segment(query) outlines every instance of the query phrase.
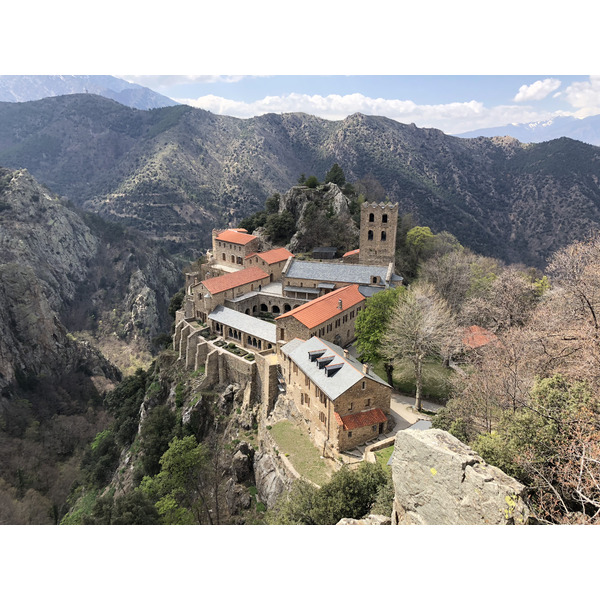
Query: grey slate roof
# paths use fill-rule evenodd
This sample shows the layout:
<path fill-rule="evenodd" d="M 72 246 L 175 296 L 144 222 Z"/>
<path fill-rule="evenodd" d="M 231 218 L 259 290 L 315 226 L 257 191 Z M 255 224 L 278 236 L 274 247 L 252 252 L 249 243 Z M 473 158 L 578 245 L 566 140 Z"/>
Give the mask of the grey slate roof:
<path fill-rule="evenodd" d="M 325 341 L 317 337 L 313 337 L 307 341 L 293 340 L 280 348 L 303 372 L 316 385 L 333 401 L 365 377 L 388 387 L 388 384 L 372 372 L 364 375 L 362 364 L 352 356 L 344 357 L 344 353 L 342 348 L 330 342 Z M 309 352 L 316 352 L 323 351 L 322 358 L 333 357 L 326 368 L 319 368 L 317 361 L 313 362 L 309 357 Z M 338 365 L 342 366 L 331 376 L 327 376 L 327 369 Z"/>
<path fill-rule="evenodd" d="M 379 292 L 384 291 L 384 287 L 368 286 L 359 286 L 359 291 L 364 297 L 369 298 Z"/>
<path fill-rule="evenodd" d="M 274 344 L 276 343 L 276 325 L 231 309 L 218 305 L 213 312 L 209 314 L 208 318 L 223 325 L 237 329 L 247 334 L 261 339 Z"/>
<path fill-rule="evenodd" d="M 388 268 L 379 266 L 361 265 L 338 263 L 324 263 L 294 260 L 287 271 L 286 276 L 292 278 L 307 279 L 328 282 L 338 282 L 362 284 L 371 284 L 371 276 L 376 276 L 381 278 L 382 283 L 385 282 Z"/>
<path fill-rule="evenodd" d="M 319 289 L 317 288 L 290 286 L 286 286 L 283 291 L 288 292 L 303 292 L 317 294 L 319 293 Z"/>

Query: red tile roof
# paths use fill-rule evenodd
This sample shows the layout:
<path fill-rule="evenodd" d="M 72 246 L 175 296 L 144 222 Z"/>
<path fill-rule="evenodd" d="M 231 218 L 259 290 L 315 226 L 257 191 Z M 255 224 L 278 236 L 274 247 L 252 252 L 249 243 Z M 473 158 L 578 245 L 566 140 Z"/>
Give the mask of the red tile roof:
<path fill-rule="evenodd" d="M 360 252 L 360 249 L 354 249 L 356 250 L 349 251 L 344 254 L 342 258 L 347 257 L 352 255 L 357 254 Z"/>
<path fill-rule="evenodd" d="M 245 245 L 254 240 L 258 238 L 255 236 L 245 233 L 240 230 L 229 229 L 222 232 L 217 236 L 216 235 L 216 240 L 225 242 L 238 244 Z"/>
<path fill-rule="evenodd" d="M 358 290 L 359 286 L 356 283 L 333 291 L 298 307 L 276 318 L 275 320 L 286 318 L 292 316 L 304 325 L 310 329 L 316 327 L 364 300 L 366 299 Z M 342 301 L 342 311 L 338 307 L 340 298 Z"/>
<path fill-rule="evenodd" d="M 375 408 L 358 413 L 346 415 L 342 417 L 336 412 L 333 413 L 339 425 L 343 427 L 344 430 L 353 430 L 386 422 L 387 418 L 384 412 L 379 408 Z"/>
<path fill-rule="evenodd" d="M 258 256 L 264 260 L 268 264 L 272 264 L 280 262 L 286 260 L 290 257 L 295 256 L 290 251 L 285 248 L 281 247 L 279 248 L 275 248 L 271 250 L 259 253 L 258 252 Z"/>
<path fill-rule="evenodd" d="M 496 340 L 497 338 L 493 333 L 479 326 L 473 325 L 467 329 L 463 338 L 462 339 L 462 343 L 470 349 L 476 349 Z"/>
<path fill-rule="evenodd" d="M 269 277 L 263 270 L 258 267 L 251 267 L 246 269 L 207 279 L 201 282 L 211 294 L 215 294 Z"/>

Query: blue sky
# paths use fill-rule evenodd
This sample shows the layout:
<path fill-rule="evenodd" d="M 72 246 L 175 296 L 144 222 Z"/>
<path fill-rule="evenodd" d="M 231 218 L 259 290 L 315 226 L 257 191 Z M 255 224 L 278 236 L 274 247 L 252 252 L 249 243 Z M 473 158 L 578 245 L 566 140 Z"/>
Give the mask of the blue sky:
<path fill-rule="evenodd" d="M 547 120 L 558 115 L 586 116 L 600 113 L 600 80 L 587 75 L 598 75 L 597 20 L 592 17 L 587 0 L 570 0 L 569 4 L 556 6 L 536 0 L 504 0 L 500 3 L 469 0 L 410 2 L 375 0 L 359 4 L 341 0 L 307 0 L 283 3 L 279 0 L 229 0 L 225 3 L 184 0 L 171 6 L 149 5 L 141 0 L 105 0 L 100 11 L 90 4 L 88 11 L 73 11 L 69 1 L 24 0 L 6 5 L 3 17 L 10 24 L 0 39 L 0 50 L 5 58 L 1 74 L 153 74 L 124 76 L 177 100 L 221 114 L 248 117 L 269 112 L 301 111 L 331 119 L 341 119 L 354 112 L 383 115 L 404 122 L 454 133 L 507 124 Z M 23 14 L 36 14 L 36 19 L 23 20 Z"/>
<path fill-rule="evenodd" d="M 270 112 L 304 112 L 329 119 L 342 119 L 355 112 L 380 115 L 422 127 L 436 127 L 448 133 L 458 133 L 487 127 L 547 120 L 557 116 L 584 117 L 600 113 L 600 78 L 569 75 L 361 75 L 312 76 L 302 75 L 268 76 L 140 76 L 124 75 L 125 79 L 147 86 L 180 102 L 208 110 L 214 113 L 246 118 Z"/>

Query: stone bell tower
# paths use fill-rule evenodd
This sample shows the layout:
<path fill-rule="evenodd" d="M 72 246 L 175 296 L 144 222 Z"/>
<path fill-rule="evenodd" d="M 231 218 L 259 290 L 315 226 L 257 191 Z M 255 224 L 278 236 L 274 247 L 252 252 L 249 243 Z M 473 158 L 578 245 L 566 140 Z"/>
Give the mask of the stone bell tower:
<path fill-rule="evenodd" d="M 360 242 L 359 264 L 388 266 L 387 265 L 395 262 L 395 251 L 398 215 L 398 203 L 374 203 L 364 202 L 361 207 Z"/>

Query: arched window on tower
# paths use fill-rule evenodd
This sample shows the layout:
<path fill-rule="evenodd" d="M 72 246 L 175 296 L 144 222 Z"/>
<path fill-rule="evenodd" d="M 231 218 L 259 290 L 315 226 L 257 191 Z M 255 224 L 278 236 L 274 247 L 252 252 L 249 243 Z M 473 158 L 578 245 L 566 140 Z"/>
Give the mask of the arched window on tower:
<path fill-rule="evenodd" d="M 383 214 L 382 217 L 382 223 L 387 223 L 388 221 L 388 216 L 387 214 Z"/>
<path fill-rule="evenodd" d="M 387 232 L 383 231 L 381 233 L 381 241 L 386 241 L 386 233 Z"/>
<path fill-rule="evenodd" d="M 375 218 L 374 220 L 374 213 L 370 213 L 369 218 L 369 222 L 374 222 Z"/>
<path fill-rule="evenodd" d="M 373 232 L 374 231 L 370 230 L 368 232 L 368 239 L 369 241 L 373 240 Z"/>

